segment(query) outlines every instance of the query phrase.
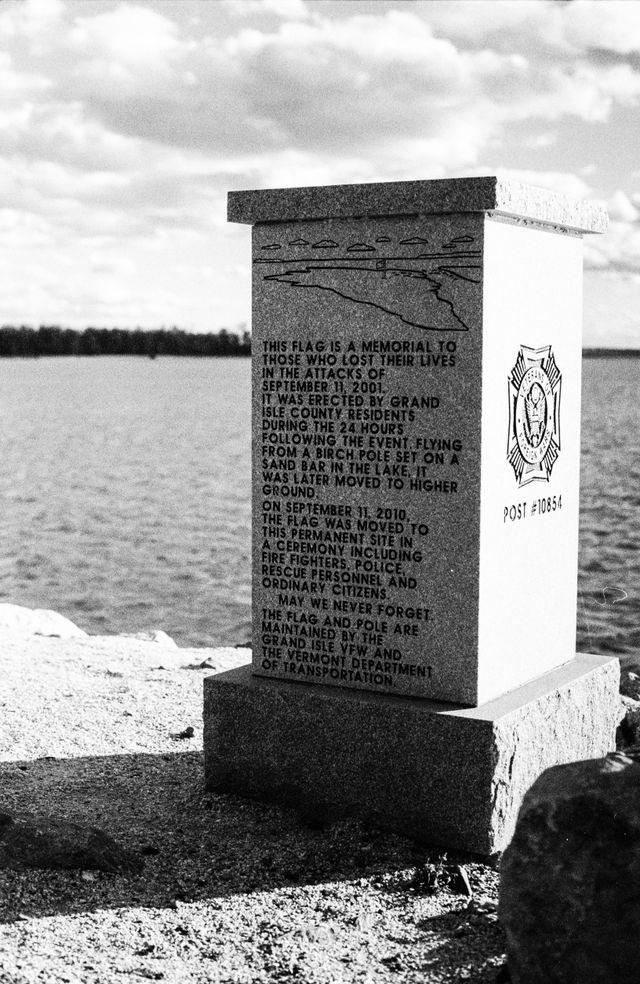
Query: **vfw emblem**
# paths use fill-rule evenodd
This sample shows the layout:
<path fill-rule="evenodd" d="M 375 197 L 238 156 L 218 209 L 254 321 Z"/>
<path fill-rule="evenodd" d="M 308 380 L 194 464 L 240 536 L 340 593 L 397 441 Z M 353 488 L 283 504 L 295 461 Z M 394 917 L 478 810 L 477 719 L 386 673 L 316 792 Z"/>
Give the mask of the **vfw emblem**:
<path fill-rule="evenodd" d="M 509 408 L 510 414 L 507 458 L 514 470 L 519 487 L 536 480 L 548 481 L 560 450 L 560 406 L 561 374 L 557 366 L 551 346 L 535 349 L 521 345 L 517 358 L 508 378 Z"/>

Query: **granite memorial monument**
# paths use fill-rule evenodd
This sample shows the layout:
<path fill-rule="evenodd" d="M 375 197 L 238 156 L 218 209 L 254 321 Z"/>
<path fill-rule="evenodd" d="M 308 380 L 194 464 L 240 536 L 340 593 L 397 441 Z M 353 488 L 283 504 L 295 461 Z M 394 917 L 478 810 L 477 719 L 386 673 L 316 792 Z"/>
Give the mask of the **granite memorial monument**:
<path fill-rule="evenodd" d="M 598 206 L 492 178 L 235 192 L 229 196 L 229 220 L 253 224 L 253 666 L 208 678 L 205 684 L 205 761 L 208 786 L 281 801 L 321 815 L 353 815 L 438 843 L 489 854 L 502 848 L 511 832 L 522 794 L 544 768 L 569 759 L 603 755 L 612 748 L 617 716 L 617 661 L 575 654 L 580 431 L 582 236 L 606 228 L 606 215 Z"/>

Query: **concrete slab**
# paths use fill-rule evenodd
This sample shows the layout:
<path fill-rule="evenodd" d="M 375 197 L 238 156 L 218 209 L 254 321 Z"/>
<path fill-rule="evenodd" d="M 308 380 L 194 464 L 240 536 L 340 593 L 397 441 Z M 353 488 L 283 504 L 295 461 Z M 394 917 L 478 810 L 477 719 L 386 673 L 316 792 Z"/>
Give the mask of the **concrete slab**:
<path fill-rule="evenodd" d="M 579 654 L 576 659 L 501 697 L 472 709 L 426 700 L 321 686 L 309 686 L 251 675 L 251 664 L 204 679 L 204 745 L 207 788 L 296 807 L 314 818 L 359 817 L 371 823 L 432 844 L 487 855 L 503 850 L 511 837 L 521 802 L 527 789 L 547 767 L 574 760 L 601 757 L 615 748 L 615 730 L 620 716 L 618 660 L 607 657 Z"/>

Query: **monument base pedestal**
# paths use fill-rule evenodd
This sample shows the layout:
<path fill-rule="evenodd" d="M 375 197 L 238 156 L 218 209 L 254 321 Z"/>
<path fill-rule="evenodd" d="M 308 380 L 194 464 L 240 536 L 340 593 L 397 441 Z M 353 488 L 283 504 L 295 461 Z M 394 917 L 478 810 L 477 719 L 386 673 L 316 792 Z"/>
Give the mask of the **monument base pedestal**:
<path fill-rule="evenodd" d="M 546 767 L 575 760 L 601 757 L 615 748 L 615 732 L 620 716 L 618 659 L 593 655 L 578 655 L 576 659 L 501 697 L 475 708 L 329 687 L 291 683 L 251 675 L 251 664 L 204 679 L 204 745 L 207 788 L 296 807 L 313 818 L 357 817 L 379 827 L 440 846 L 487 855 L 503 850 L 511 838 L 521 800 L 529 787 Z"/>

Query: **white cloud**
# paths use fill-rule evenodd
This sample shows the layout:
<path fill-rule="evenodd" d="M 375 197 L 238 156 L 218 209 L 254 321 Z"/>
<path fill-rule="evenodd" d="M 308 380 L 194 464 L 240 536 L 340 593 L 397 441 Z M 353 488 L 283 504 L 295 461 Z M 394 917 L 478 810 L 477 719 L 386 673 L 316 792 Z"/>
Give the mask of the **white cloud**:
<path fill-rule="evenodd" d="M 516 0 L 458 0 L 454 3 L 444 0 L 422 0 L 418 5 L 421 15 L 437 30 L 456 40 L 478 47 L 511 47 L 514 43 L 520 46 L 533 38 L 551 40 L 556 39 L 561 31 L 561 16 L 553 0 Z"/>
<path fill-rule="evenodd" d="M 284 19 L 303 19 L 310 16 L 309 11 L 303 0 L 222 0 L 222 4 L 227 11 L 237 17 L 248 17 L 252 15 L 271 14 Z"/>
<path fill-rule="evenodd" d="M 587 266 L 597 269 L 614 271 L 636 275 L 640 275 L 640 227 L 637 223 L 633 224 L 613 221 L 610 225 L 605 235 L 587 241 L 585 251 L 585 261 Z"/>
<path fill-rule="evenodd" d="M 640 4 L 626 0 L 609 0 L 605 3 L 595 3 L 591 0 L 575 0 L 566 6 L 562 13 L 567 37 L 578 47 L 585 49 L 593 48 L 604 49 L 624 54 L 640 51 Z"/>
<path fill-rule="evenodd" d="M 616 277 L 632 278 L 636 285 L 636 299 L 639 303 L 638 310 L 640 310 L 640 212 L 632 200 L 637 198 L 640 205 L 640 195 L 630 197 L 621 190 L 617 190 L 609 198 L 606 204 L 610 219 L 609 227 L 605 234 L 585 237 L 585 265 L 587 269 L 610 274 Z M 639 329 L 640 331 L 640 318 L 636 314 Z"/>
<path fill-rule="evenodd" d="M 115 253 L 109 253 L 104 250 L 89 255 L 89 262 L 92 272 L 99 274 L 116 275 L 120 277 L 126 277 L 130 276 L 136 272 L 136 265 L 132 259 L 128 256 Z"/>
<path fill-rule="evenodd" d="M 174 22 L 150 8 L 131 3 L 123 3 L 116 8 L 88 16 L 75 16 L 74 25 L 69 34 L 69 47 L 72 53 L 77 53 L 82 57 L 90 56 L 99 59 L 98 66 L 110 65 L 121 71 L 155 68 L 170 60 L 180 47 L 176 38 L 177 28 Z"/>
<path fill-rule="evenodd" d="M 52 60 L 56 55 L 55 85 L 48 111 L 59 116 L 118 138 L 170 147 L 196 149 L 221 162 L 229 157 L 266 155 L 287 149 L 323 153 L 352 156 L 356 146 L 362 158 L 402 159 L 394 150 L 395 141 L 439 141 L 444 165 L 450 144 L 463 142 L 449 132 L 466 130 L 467 159 L 471 164 L 508 123 L 532 118 L 554 122 L 567 115 L 587 120 L 604 120 L 617 102 L 630 103 L 640 95 L 640 75 L 627 65 L 553 64 L 537 61 L 530 51 L 462 50 L 449 39 L 435 36 L 431 25 L 412 11 L 385 11 L 378 15 L 355 15 L 338 21 L 318 15 L 307 21 L 286 20 L 274 30 L 241 29 L 234 37 L 189 37 L 165 16 L 149 8 L 131 4 L 89 16 L 76 16 L 69 33 L 50 39 Z M 36 113 L 35 129 L 48 136 L 44 119 L 39 126 Z M 537 17 L 546 4 L 534 4 Z"/>
<path fill-rule="evenodd" d="M 519 182 L 549 189 L 573 198 L 580 199 L 590 196 L 592 189 L 583 179 L 569 172 L 543 171 L 506 168 L 500 168 L 495 169 L 498 176 Z"/>
<path fill-rule="evenodd" d="M 609 214 L 611 219 L 627 223 L 632 223 L 637 222 L 640 217 L 638 209 L 632 202 L 628 196 L 621 190 L 617 190 L 610 199 L 608 205 Z"/>
<path fill-rule="evenodd" d="M 525 146 L 534 150 L 550 147 L 556 144 L 558 139 L 557 133 L 550 131 L 535 133 L 524 137 L 523 142 Z"/>
<path fill-rule="evenodd" d="M 62 0 L 24 0 L 24 2 L 5 4 L 2 12 L 1 31 L 5 38 L 9 40 L 15 38 L 26 41 L 33 51 L 37 53 L 41 50 L 39 46 L 43 38 L 56 28 L 63 17 L 65 10 Z"/>
<path fill-rule="evenodd" d="M 632 104 L 640 95 L 640 75 L 629 66 L 538 61 L 532 48 L 466 50 L 433 33 L 440 21 L 462 23 L 456 9 L 467 4 L 428 4 L 423 18 L 409 9 L 335 19 L 318 15 L 306 20 L 286 19 L 272 30 L 242 29 L 232 37 L 190 36 L 166 15 L 171 7 L 153 8 L 132 3 L 88 15 L 77 15 L 78 6 L 69 5 L 67 21 L 49 34 L 49 56 L 26 60 L 9 75 L 15 85 L 49 85 L 49 96 L 22 108 L 20 118 L 5 117 L 0 146 L 31 157 L 38 155 L 89 169 L 104 160 L 106 167 L 135 166 L 136 157 L 155 167 L 170 149 L 187 157 L 198 151 L 221 169 L 253 169 L 258 157 L 265 180 L 272 180 L 283 152 L 333 157 L 337 176 L 345 163 L 358 157 L 363 174 L 372 169 L 385 173 L 413 158 L 417 167 L 470 167 L 511 123 L 534 119 L 555 123 L 568 115 L 587 120 L 605 120 L 615 104 Z M 474 0 L 469 12 L 481 7 L 487 15 L 487 29 L 547 21 L 557 19 L 557 6 L 543 3 L 484 3 Z M 547 127 L 542 138 L 548 146 L 553 137 Z"/>
<path fill-rule="evenodd" d="M 601 272 L 597 270 L 587 270 L 585 274 L 584 287 L 584 342 L 586 346 L 640 347 L 640 321 L 638 300 L 640 296 L 640 276 L 614 272 Z"/>
<path fill-rule="evenodd" d="M 214 271 L 209 289 L 231 309 L 236 302 L 223 273 L 246 263 L 239 234 L 223 229 L 226 188 L 296 185 L 427 177 L 495 171 L 505 144 L 516 142 L 541 169 L 510 170 L 517 178 L 580 196 L 610 192 L 584 157 L 570 159 L 559 135 L 571 120 L 602 127 L 620 108 L 636 106 L 640 98 L 638 59 L 624 57 L 640 50 L 639 4 L 540 0 L 432 0 L 401 6 L 343 7 L 335 17 L 331 6 L 292 0 L 250 0 L 204 5 L 198 19 L 183 15 L 181 4 L 145 0 L 91 5 L 55 0 L 0 4 L 0 32 L 6 42 L 0 56 L 0 206 L 5 234 L 36 257 L 54 245 L 58 256 L 94 255 L 94 267 L 82 260 L 88 283 L 140 275 L 148 285 L 173 255 L 178 240 L 195 272 L 202 267 L 202 250 Z M 612 232 L 589 246 L 589 263 L 606 271 L 629 270 L 640 261 L 637 239 L 637 205 L 628 188 L 611 197 Z M 118 266 L 109 251 L 117 242 L 133 256 Z M 46 295 L 51 281 L 34 277 Z M 192 290 L 204 289 L 196 272 Z M 95 289 L 96 305 L 108 295 Z"/>
<path fill-rule="evenodd" d="M 444 32 L 450 37 L 472 47 L 489 47 L 499 50 L 539 50 L 575 56 L 593 49 L 607 50 L 622 54 L 640 52 L 640 5 L 634 0 L 573 0 L 563 3 L 552 0 L 449 0 L 423 0 L 418 5 L 421 15 L 436 29 Z"/>

